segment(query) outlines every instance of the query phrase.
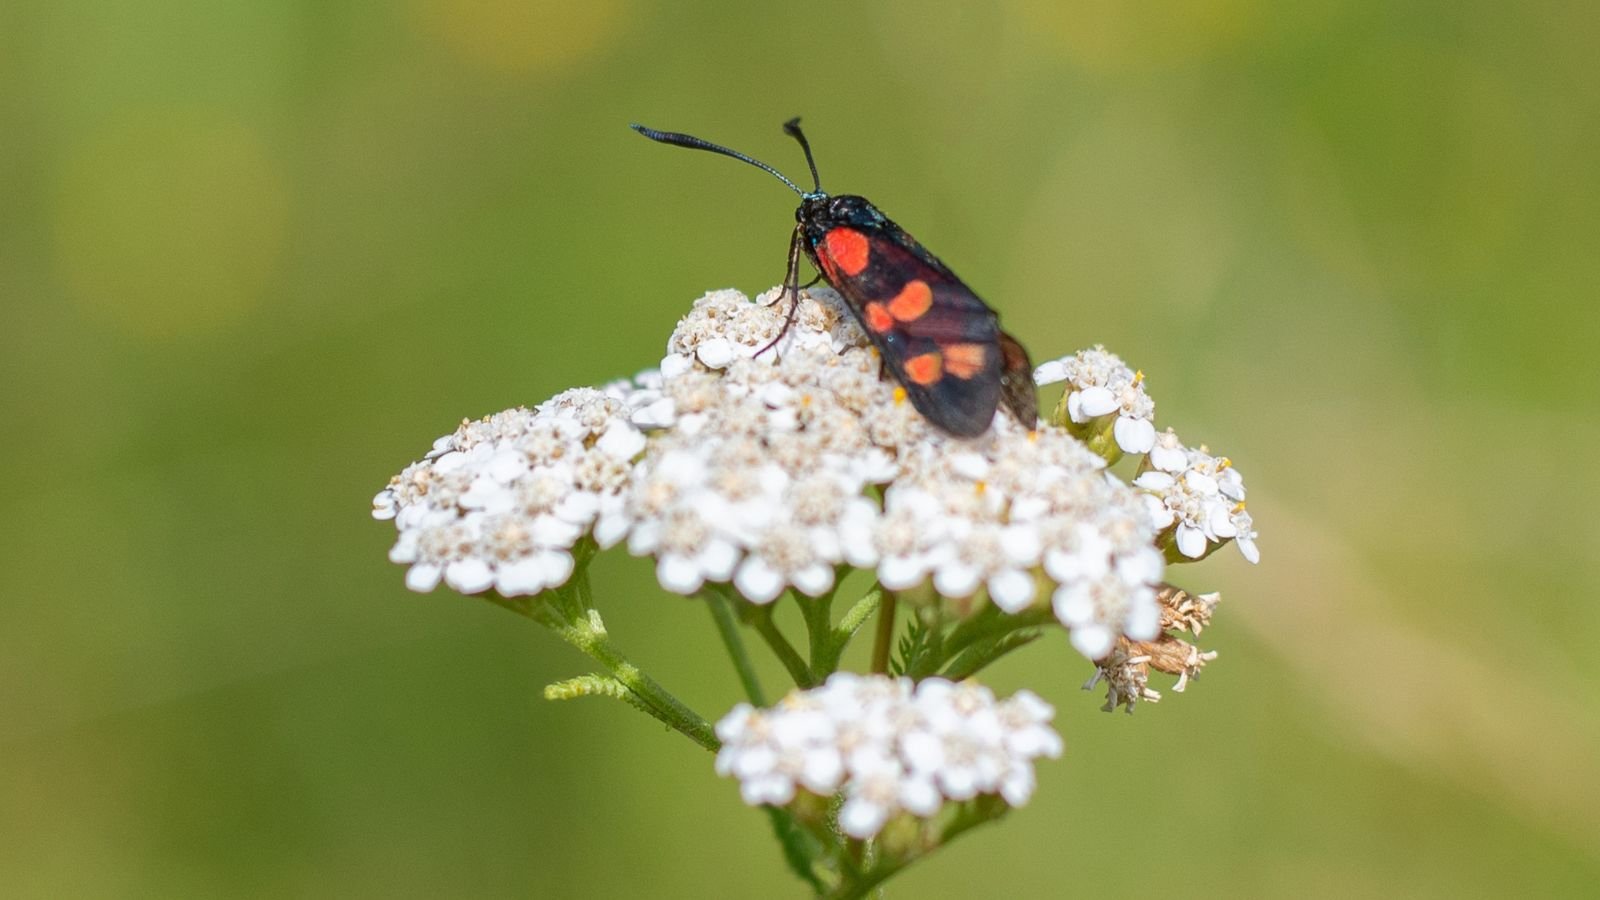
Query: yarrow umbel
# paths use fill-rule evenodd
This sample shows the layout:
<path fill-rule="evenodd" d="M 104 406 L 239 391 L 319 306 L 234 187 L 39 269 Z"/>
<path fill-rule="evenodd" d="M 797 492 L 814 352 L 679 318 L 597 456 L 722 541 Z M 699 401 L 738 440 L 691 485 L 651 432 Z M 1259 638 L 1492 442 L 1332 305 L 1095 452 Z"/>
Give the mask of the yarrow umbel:
<path fill-rule="evenodd" d="M 657 367 L 600 387 L 569 389 L 542 403 L 464 422 L 378 492 L 372 512 L 399 530 L 389 558 L 407 567 L 406 586 L 483 595 L 539 621 L 602 663 L 608 672 L 551 685 L 547 697 L 612 696 L 628 701 L 717 753 L 717 771 L 738 779 L 745 802 L 769 807 L 792 868 L 816 888 L 871 884 L 962 830 L 1024 803 L 1034 791 L 1033 760 L 1061 754 L 1050 707 L 1029 691 L 1001 701 L 969 678 L 1000 657 L 1059 627 L 1095 668 L 1087 687 L 1105 684 L 1107 710 L 1157 701 L 1150 670 L 1176 675 L 1179 692 L 1216 656 L 1177 636 L 1198 636 L 1216 608 L 1216 594 L 1192 594 L 1167 583 L 1168 567 L 1200 559 L 1231 541 L 1252 564 L 1260 558 L 1242 478 L 1231 461 L 1158 430 L 1144 375 L 1101 347 L 1042 363 L 1034 379 L 1066 386 L 1050 420 L 1019 422 L 1000 412 L 985 435 L 964 441 L 934 430 L 881 374 L 882 363 L 839 297 L 827 288 L 803 292 L 786 331 L 787 298 L 776 288 L 753 302 L 731 289 L 706 294 L 678 324 Z M 656 581 L 668 592 L 704 598 L 749 698 L 713 727 L 624 659 L 611 644 L 586 578 L 592 556 L 616 545 L 654 561 Z M 785 665 L 797 688 L 769 709 L 737 626 L 751 627 Z M 838 672 L 844 648 L 874 615 L 878 621 L 871 674 Z M 808 635 L 798 646 L 776 627 L 770 609 L 787 593 L 800 604 Z M 835 618 L 831 605 L 849 578 L 864 585 L 860 599 Z M 881 847 L 876 862 L 861 857 L 851 839 Z M 895 821 L 921 834 L 909 843 L 896 837 Z"/>

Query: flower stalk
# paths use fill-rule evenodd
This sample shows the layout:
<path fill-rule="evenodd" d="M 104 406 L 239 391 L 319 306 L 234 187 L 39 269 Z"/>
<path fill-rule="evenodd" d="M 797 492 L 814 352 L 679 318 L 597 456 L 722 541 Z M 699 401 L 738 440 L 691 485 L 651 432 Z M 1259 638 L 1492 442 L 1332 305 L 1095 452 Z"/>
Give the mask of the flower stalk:
<path fill-rule="evenodd" d="M 586 571 L 579 570 L 568 584 L 556 590 L 547 602 L 538 598 L 506 598 L 488 594 L 489 601 L 543 624 L 564 641 L 601 664 L 616 682 L 628 691 L 637 702 L 633 704 L 703 748 L 714 752 L 721 746 L 711 724 L 630 662 L 612 643 L 599 612 L 588 604 L 588 581 Z"/>
<path fill-rule="evenodd" d="M 893 592 L 884 592 L 879 605 L 877 625 L 870 663 L 869 671 L 875 674 L 886 674 L 889 669 L 890 654 L 894 641 L 897 598 Z"/>
<path fill-rule="evenodd" d="M 766 706 L 765 694 L 738 629 L 732 609 L 732 601 L 721 592 L 708 590 L 702 593 L 723 645 L 737 673 L 747 699 L 758 706 Z"/>
<path fill-rule="evenodd" d="M 824 678 L 833 671 L 830 664 L 833 659 L 831 608 L 837 586 L 837 580 L 834 588 L 815 598 L 796 596 L 807 630 L 809 663 L 808 667 L 814 680 Z"/>
<path fill-rule="evenodd" d="M 818 681 L 805 660 L 778 628 L 774 620 L 771 607 L 756 607 L 750 613 L 749 622 L 766 643 L 788 672 L 796 685 L 803 688 L 812 686 Z"/>

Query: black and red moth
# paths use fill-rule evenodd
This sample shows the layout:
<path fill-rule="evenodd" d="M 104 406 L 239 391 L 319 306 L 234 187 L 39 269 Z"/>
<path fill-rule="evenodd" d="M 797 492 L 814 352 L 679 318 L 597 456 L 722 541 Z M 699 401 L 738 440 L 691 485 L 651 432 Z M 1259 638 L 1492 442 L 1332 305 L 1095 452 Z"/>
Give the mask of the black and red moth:
<path fill-rule="evenodd" d="M 1030 428 L 1038 421 L 1030 359 L 1021 344 L 999 327 L 997 314 L 944 264 L 861 195 L 829 195 L 822 190 L 809 145 L 795 118 L 783 126 L 802 146 L 815 186 L 806 192 L 774 168 L 747 155 L 686 134 L 663 132 L 635 124 L 631 128 L 654 141 L 722 154 L 761 168 L 776 177 L 802 197 L 790 246 L 785 284 L 788 295 L 797 301 L 799 258 L 802 249 L 821 275 L 844 299 L 916 409 L 934 426 L 956 437 L 975 437 L 987 431 L 1001 402 L 1019 422 Z"/>

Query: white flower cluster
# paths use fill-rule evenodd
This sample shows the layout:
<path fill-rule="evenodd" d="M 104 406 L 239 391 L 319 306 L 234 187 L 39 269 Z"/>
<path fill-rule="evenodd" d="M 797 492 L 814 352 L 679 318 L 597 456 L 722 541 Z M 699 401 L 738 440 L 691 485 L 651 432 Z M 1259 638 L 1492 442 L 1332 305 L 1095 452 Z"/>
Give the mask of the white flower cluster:
<path fill-rule="evenodd" d="M 1064 407 L 1070 422 L 1081 426 L 1114 414 L 1113 434 L 1117 445 L 1126 454 L 1143 454 L 1150 450 L 1155 441 L 1154 402 L 1144 389 L 1142 373 L 1135 372 L 1116 355 L 1098 346 L 1071 356 L 1045 362 L 1037 367 L 1034 374 L 1035 382 L 1040 386 L 1063 381 L 1069 382 L 1069 389 L 1064 398 Z"/>
<path fill-rule="evenodd" d="M 715 762 L 717 773 L 739 779 L 743 800 L 750 805 L 788 805 L 801 789 L 823 798 L 842 791 L 838 820 L 842 832 L 862 840 L 876 835 L 890 819 L 905 813 L 923 819 L 937 814 L 946 801 L 967 801 L 983 794 L 998 794 L 1013 808 L 1025 804 L 1035 788 L 1034 759 L 1061 755 L 1062 740 L 1049 725 L 1055 711 L 1026 689 L 1001 702 L 983 686 L 932 677 L 914 685 L 910 679 L 836 673 L 821 688 L 792 692 L 772 710 L 759 710 L 740 703 L 715 728 L 723 744 Z"/>
<path fill-rule="evenodd" d="M 505 596 L 533 594 L 565 582 L 573 570 L 572 546 L 594 526 L 601 533 L 622 531 L 622 491 L 630 482 L 633 460 L 645 449 L 646 436 L 629 420 L 636 411 L 647 410 L 657 397 L 650 388 L 616 384 L 604 391 L 584 388 L 567 391 L 532 410 L 517 408 L 463 424 L 454 433 L 440 438 L 426 458 L 404 469 L 373 499 L 373 517 L 394 520 L 400 533 L 389 559 L 410 566 L 405 582 L 412 590 L 431 591 L 441 580 L 464 594 L 493 589 Z"/>
<path fill-rule="evenodd" d="M 1231 536 L 1254 558 L 1253 535 L 1236 471 L 1210 457 L 1154 437 L 1151 402 L 1138 375 L 1100 347 L 1040 367 L 1040 381 L 1070 377 L 1072 418 L 1103 422 L 1125 453 L 1151 453 L 1136 489 L 1109 475 L 1103 459 L 1067 430 L 1050 425 L 1024 427 L 1001 412 L 981 438 L 959 441 L 933 429 L 882 371 L 882 362 L 837 294 L 826 288 L 803 293 L 788 331 L 789 300 L 774 289 L 753 302 L 734 290 L 702 296 L 674 330 L 659 369 L 602 388 L 569 390 L 532 410 L 516 409 L 464 424 L 374 498 L 374 516 L 394 519 L 401 533 L 390 558 L 409 566 L 407 586 L 425 592 L 441 581 L 464 593 L 532 594 L 564 583 L 573 569 L 572 547 L 587 534 L 603 549 L 625 541 L 632 554 L 654 557 L 660 585 L 675 593 L 694 594 L 708 582 L 730 583 L 750 602 L 768 604 L 790 588 L 813 597 L 829 592 L 843 567 L 871 569 L 886 588 L 903 592 L 927 583 L 944 598 L 964 599 L 981 593 L 1011 614 L 1048 601 L 1079 651 L 1093 660 L 1106 656 L 1118 636 L 1147 641 L 1160 631 L 1155 589 L 1163 577 L 1162 529 L 1171 528 L 1184 555 Z"/>
<path fill-rule="evenodd" d="M 1117 634 L 1153 638 L 1160 613 L 1153 592 L 1163 568 L 1152 521 L 1136 492 L 1104 473 L 1104 462 L 1059 428 L 1024 429 L 1002 413 L 984 438 L 961 442 L 934 431 L 880 371 L 881 363 L 836 294 L 822 289 L 803 296 L 794 323 L 777 347 L 761 352 L 780 334 L 786 303 L 752 303 L 734 290 L 710 293 L 678 324 L 662 367 L 661 395 L 673 404 L 674 425 L 652 436 L 626 498 L 630 552 L 656 557 L 658 580 L 667 590 L 693 594 L 706 582 L 731 582 L 750 602 L 769 603 L 789 587 L 815 597 L 833 588 L 839 565 L 874 569 L 883 586 L 903 591 L 929 580 L 944 597 L 966 598 L 983 589 L 1000 608 L 1015 613 L 1036 602 L 1041 580 L 1047 580 L 1059 620 L 1073 629 L 1073 644 L 1092 659 L 1107 653 Z"/>
<path fill-rule="evenodd" d="M 1164 531 L 1173 528 L 1175 545 L 1184 558 L 1200 559 L 1217 545 L 1232 539 L 1249 562 L 1258 563 L 1259 555 L 1253 523 L 1245 507 L 1245 490 L 1242 477 L 1226 457 L 1213 457 L 1205 448 L 1185 448 L 1172 430 L 1161 433 L 1147 457 L 1144 469 L 1133 482 L 1145 495 L 1156 523 Z"/>

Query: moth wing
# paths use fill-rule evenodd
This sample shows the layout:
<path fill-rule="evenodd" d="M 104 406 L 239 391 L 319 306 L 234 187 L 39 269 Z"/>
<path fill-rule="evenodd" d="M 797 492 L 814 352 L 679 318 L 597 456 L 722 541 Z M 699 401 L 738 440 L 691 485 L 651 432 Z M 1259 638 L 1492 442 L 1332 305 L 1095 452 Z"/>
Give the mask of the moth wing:
<path fill-rule="evenodd" d="M 829 279 L 845 297 L 895 379 L 903 386 L 915 408 L 936 426 L 958 437 L 975 437 L 989 428 L 1002 393 L 1003 353 L 996 314 L 942 264 L 908 238 L 897 241 L 892 233 L 869 237 L 872 264 L 854 276 Z"/>
<path fill-rule="evenodd" d="M 1001 331 L 999 337 L 1002 360 L 1001 377 L 1001 400 L 1017 421 L 1026 428 L 1033 429 L 1037 424 L 1039 416 L 1035 382 L 1033 378 L 1033 366 L 1025 348 L 1009 333 Z"/>

